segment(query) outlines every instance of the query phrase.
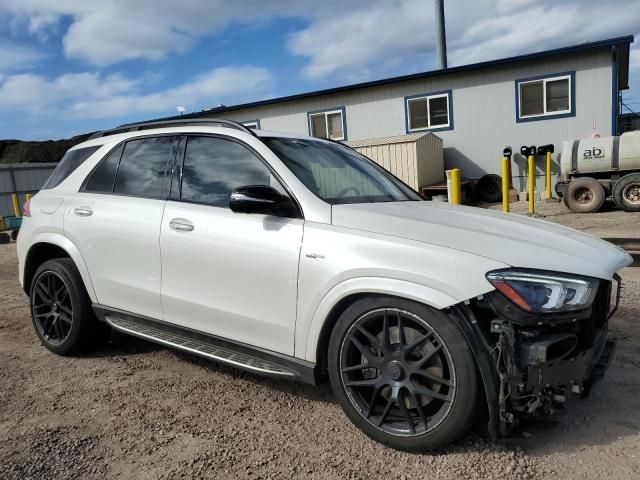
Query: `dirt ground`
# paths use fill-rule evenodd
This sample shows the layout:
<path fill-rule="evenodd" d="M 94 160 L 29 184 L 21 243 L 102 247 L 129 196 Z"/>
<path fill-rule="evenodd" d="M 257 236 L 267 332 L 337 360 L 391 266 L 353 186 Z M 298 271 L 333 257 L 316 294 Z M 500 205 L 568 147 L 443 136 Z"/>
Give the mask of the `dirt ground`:
<path fill-rule="evenodd" d="M 313 478 L 317 479 L 374 478 L 416 479 L 420 478 L 565 479 L 598 478 L 619 479 L 640 478 L 640 267 L 623 270 L 625 284 L 623 304 L 612 321 L 612 334 L 619 339 L 617 355 L 605 379 L 595 387 L 590 398 L 571 402 L 565 411 L 544 424 L 526 427 L 520 436 L 492 444 L 479 428 L 440 453 L 414 455 L 392 451 L 366 438 L 344 417 L 327 384 L 317 387 L 257 377 L 132 338 L 114 334 L 110 342 L 95 352 L 72 358 L 56 357 L 40 345 L 32 329 L 25 296 L 18 285 L 15 244 L 0 245 L 0 479 L 127 478 L 154 479 L 195 478 Z M 539 210 L 546 218 L 602 236 L 640 237 L 640 215 L 613 211 L 588 215 L 569 214 L 563 206 L 541 204 Z"/>

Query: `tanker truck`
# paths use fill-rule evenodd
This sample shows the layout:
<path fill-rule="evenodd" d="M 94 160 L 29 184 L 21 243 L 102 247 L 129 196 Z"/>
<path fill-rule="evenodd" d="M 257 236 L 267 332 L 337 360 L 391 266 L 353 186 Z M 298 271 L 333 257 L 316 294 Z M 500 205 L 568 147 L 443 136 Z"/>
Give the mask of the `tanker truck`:
<path fill-rule="evenodd" d="M 595 212 L 601 207 L 607 197 L 611 197 L 620 209 L 631 212 L 640 212 L 640 131 L 631 131 L 618 136 L 591 138 L 564 142 L 560 158 L 561 177 L 555 188 L 557 195 L 562 198 L 568 208 L 577 213 Z"/>

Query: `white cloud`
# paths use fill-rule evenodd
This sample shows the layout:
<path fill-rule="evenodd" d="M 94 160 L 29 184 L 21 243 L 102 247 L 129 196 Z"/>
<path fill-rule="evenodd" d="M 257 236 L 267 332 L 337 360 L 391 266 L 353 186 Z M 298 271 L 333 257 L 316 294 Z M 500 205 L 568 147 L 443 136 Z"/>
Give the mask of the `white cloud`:
<path fill-rule="evenodd" d="M 494 13 L 489 0 L 484 0 L 488 12 L 478 17 L 472 25 L 454 29 L 449 36 L 450 57 L 451 63 L 457 65 L 498 58 L 576 44 L 589 41 L 595 41 L 629 34 L 637 31 L 640 26 L 640 15 L 630 12 L 640 12 L 640 0 L 621 0 L 614 6 L 605 2 L 593 0 L 569 1 L 560 2 L 551 0 L 538 1 L 534 3 L 518 0 L 519 8 L 515 9 L 497 8 Z M 508 2 L 498 0 L 498 7 Z"/>
<path fill-rule="evenodd" d="M 229 99 L 240 98 L 248 92 L 257 95 L 267 92 L 272 85 L 273 80 L 269 72 L 262 68 L 251 66 L 238 66 L 217 68 L 197 77 L 192 81 L 170 88 L 149 93 L 144 90 L 141 80 L 134 80 L 118 75 L 102 76 L 96 73 L 67 74 L 51 79 L 31 74 L 19 74 L 6 76 L 0 83 L 0 111 L 15 111 L 26 112 L 33 115 L 55 116 L 69 119 L 114 118 L 135 114 L 174 113 L 176 105 L 184 105 L 194 109 L 205 101 L 210 105 Z"/>
<path fill-rule="evenodd" d="M 307 28 L 292 34 L 287 43 L 288 48 L 293 54 L 308 57 L 310 62 L 304 69 L 304 75 L 312 79 L 323 78 L 338 71 L 352 72 L 377 62 L 385 62 L 397 57 L 410 57 L 416 54 L 429 52 L 433 46 L 433 16 L 427 14 L 427 2 L 423 0 L 409 0 L 405 1 L 380 2 L 348 9 L 337 15 L 324 15 L 316 20 Z M 430 7 L 429 14 L 434 10 Z"/>
<path fill-rule="evenodd" d="M 63 39 L 65 55 L 100 67 L 134 59 L 160 60 L 169 55 L 185 52 L 205 36 L 220 35 L 236 25 L 251 25 L 279 18 L 302 18 L 308 25 L 291 32 L 286 47 L 293 54 L 307 60 L 301 74 L 310 79 L 361 79 L 385 74 L 386 69 L 421 71 L 432 68 L 430 57 L 435 45 L 433 25 L 434 9 L 432 0 L 299 0 L 247 0 L 232 2 L 221 0 L 109 0 L 98 2 L 79 0 L 0 0 L 0 10 L 26 21 L 31 34 L 45 38 L 49 30 L 69 24 Z M 620 0 L 614 4 L 599 0 L 446 0 L 445 5 L 450 65 L 456 65 L 617 36 L 637 31 L 640 27 L 640 0 Z M 215 58 L 216 52 L 213 48 L 211 54 Z"/>
<path fill-rule="evenodd" d="M 300 15 L 304 12 L 296 0 L 279 0 L 268 2 L 257 0 L 230 2 L 223 0 L 184 0 L 177 2 L 173 0 L 114 0 L 95 2 L 76 0 L 0 0 L 0 12 L 5 11 L 19 19 L 27 20 L 29 32 L 41 38 L 46 38 L 48 32 L 66 17 L 70 20 L 70 25 L 64 36 L 63 45 L 67 57 L 81 59 L 98 66 L 104 66 L 132 59 L 160 60 L 173 53 L 180 53 L 189 48 L 201 37 L 219 33 L 232 22 L 245 23 L 254 23 L 278 16 Z"/>

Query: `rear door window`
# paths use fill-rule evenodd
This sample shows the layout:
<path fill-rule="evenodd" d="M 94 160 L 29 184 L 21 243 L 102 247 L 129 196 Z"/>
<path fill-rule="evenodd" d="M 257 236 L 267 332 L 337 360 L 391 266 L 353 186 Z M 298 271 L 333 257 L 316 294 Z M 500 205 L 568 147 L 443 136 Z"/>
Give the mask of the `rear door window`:
<path fill-rule="evenodd" d="M 125 144 L 116 175 L 114 192 L 125 195 L 158 198 L 166 195 L 169 183 L 167 172 L 170 172 L 170 160 L 175 154 L 175 136 L 160 136 L 129 141 Z"/>
<path fill-rule="evenodd" d="M 88 158 L 99 149 L 102 145 L 80 148 L 73 150 L 67 151 L 42 188 L 43 189 L 51 189 L 56 187 L 60 184 Z"/>

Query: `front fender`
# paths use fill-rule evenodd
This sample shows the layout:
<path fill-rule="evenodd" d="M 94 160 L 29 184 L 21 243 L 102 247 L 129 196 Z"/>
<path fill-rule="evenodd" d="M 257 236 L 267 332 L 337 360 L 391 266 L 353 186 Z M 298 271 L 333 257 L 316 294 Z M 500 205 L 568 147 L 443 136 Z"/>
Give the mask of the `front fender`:
<path fill-rule="evenodd" d="M 321 330 L 333 307 L 345 298 L 352 295 L 365 293 L 372 294 L 387 295 L 405 298 L 423 303 L 438 309 L 442 309 L 457 304 L 459 300 L 440 290 L 430 287 L 398 279 L 377 277 L 360 277 L 346 280 L 333 287 L 320 302 L 315 310 L 306 335 L 306 346 L 304 354 L 305 359 L 312 362 L 317 362 L 317 348 Z"/>
<path fill-rule="evenodd" d="M 85 262 L 79 250 L 72 241 L 62 234 L 50 232 L 43 232 L 37 234 L 31 239 L 30 246 L 25 256 L 25 263 L 32 249 L 36 244 L 43 243 L 52 244 L 66 251 L 74 262 L 83 280 L 87 292 L 90 298 L 93 303 L 99 303 L 97 298 L 89 272 Z M 19 272 L 22 280 L 24 273 L 24 264 Z"/>

